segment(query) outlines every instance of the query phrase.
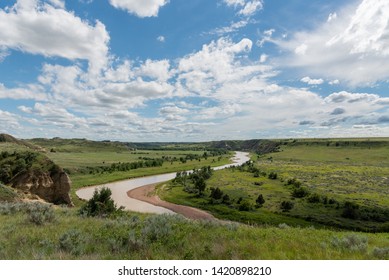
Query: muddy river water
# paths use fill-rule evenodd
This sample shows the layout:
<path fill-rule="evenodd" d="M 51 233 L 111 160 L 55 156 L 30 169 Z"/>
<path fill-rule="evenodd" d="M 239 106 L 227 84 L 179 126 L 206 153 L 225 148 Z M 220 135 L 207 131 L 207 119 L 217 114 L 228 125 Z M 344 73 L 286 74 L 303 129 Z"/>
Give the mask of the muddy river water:
<path fill-rule="evenodd" d="M 155 175 L 131 179 L 100 185 L 87 187 L 80 189 L 76 192 L 77 196 L 83 199 L 87 200 L 91 198 L 96 188 L 108 187 L 112 192 L 112 197 L 117 206 L 123 206 L 127 210 L 148 213 L 156 213 L 160 214 L 165 213 L 173 213 L 171 210 L 144 202 L 127 196 L 127 192 L 134 189 L 142 186 L 164 182 L 175 178 L 176 173 L 169 173 L 165 174 Z M 234 163 L 212 168 L 218 170 L 229 167 L 233 165 L 240 165 L 249 160 L 249 154 L 245 152 L 235 152 L 235 155 L 232 159 Z"/>

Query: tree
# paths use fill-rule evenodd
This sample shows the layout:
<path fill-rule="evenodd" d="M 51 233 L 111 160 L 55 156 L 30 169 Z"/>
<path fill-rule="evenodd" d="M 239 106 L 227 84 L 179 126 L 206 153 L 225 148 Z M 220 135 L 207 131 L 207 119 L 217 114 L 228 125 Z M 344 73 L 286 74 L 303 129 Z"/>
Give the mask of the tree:
<path fill-rule="evenodd" d="M 358 219 L 359 215 L 359 205 L 353 202 L 347 201 L 344 204 L 344 208 L 343 210 L 342 217 L 352 219 Z"/>
<path fill-rule="evenodd" d="M 281 204 L 281 209 L 283 212 L 287 212 L 291 210 L 294 206 L 294 204 L 290 201 L 283 201 Z"/>
<path fill-rule="evenodd" d="M 265 199 L 264 199 L 262 194 L 259 194 L 258 198 L 257 196 L 256 203 L 257 207 L 262 207 L 265 202 Z"/>
<path fill-rule="evenodd" d="M 227 204 L 227 205 L 231 204 L 230 198 L 228 194 L 225 194 L 222 198 L 222 202 L 223 204 Z"/>
<path fill-rule="evenodd" d="M 201 196 L 205 190 L 206 188 L 206 183 L 204 178 L 202 177 L 198 177 L 196 181 L 195 179 L 195 187 L 198 191 L 198 195 Z"/>
<path fill-rule="evenodd" d="M 222 198 L 223 194 L 223 193 L 218 187 L 216 188 L 211 188 L 211 192 L 210 197 L 217 200 Z"/>
<path fill-rule="evenodd" d="M 297 188 L 295 187 L 292 192 L 292 196 L 296 198 L 302 198 L 307 196 L 308 194 L 309 196 L 309 192 L 306 188 L 302 187 L 297 187 Z"/>
<path fill-rule="evenodd" d="M 277 179 L 278 175 L 276 174 L 278 173 L 272 172 L 268 175 L 268 178 L 273 180 Z"/>
<path fill-rule="evenodd" d="M 122 211 L 123 207 L 118 208 L 111 197 L 112 193 L 109 188 L 104 187 L 98 191 L 97 188 L 94 192 L 93 196 L 85 205 L 81 207 L 80 212 L 81 215 L 91 216 L 106 217 L 118 212 Z"/>

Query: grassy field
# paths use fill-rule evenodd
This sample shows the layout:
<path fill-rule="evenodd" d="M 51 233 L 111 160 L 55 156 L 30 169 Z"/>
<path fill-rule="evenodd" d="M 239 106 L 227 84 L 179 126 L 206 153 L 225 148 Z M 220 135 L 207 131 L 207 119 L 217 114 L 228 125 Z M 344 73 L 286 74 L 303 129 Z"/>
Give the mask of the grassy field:
<path fill-rule="evenodd" d="M 160 195 L 170 202 L 198 207 L 211 212 L 219 218 L 258 224 L 278 224 L 282 222 L 291 225 L 302 225 L 311 224 L 339 228 L 367 231 L 389 231 L 389 143 L 388 139 L 378 139 L 374 141 L 365 139 L 349 140 L 328 140 L 319 140 L 282 141 L 279 151 L 265 155 L 258 155 L 252 154 L 254 165 L 260 172 L 260 176 L 256 177 L 251 172 L 232 169 L 217 171 L 207 182 L 208 190 L 203 197 L 186 192 L 180 185 L 169 184 L 160 191 Z M 209 197 L 211 188 L 218 188 L 230 197 L 232 202 L 228 204 L 213 200 Z M 300 197 L 295 192 L 296 187 L 291 183 L 292 179 L 298 182 L 307 193 Z M 251 206 L 249 211 L 240 211 L 239 199 L 246 200 Z M 281 210 L 281 205 L 284 200 L 293 203 L 293 208 L 288 211 Z M 255 207 L 257 197 L 261 194 L 265 200 L 263 207 Z M 352 212 L 348 217 L 345 213 L 346 203 L 349 203 Z M 269 173 L 277 174 L 277 179 L 269 179 Z"/>
<path fill-rule="evenodd" d="M 191 149 L 185 150 L 183 144 L 171 144 L 160 147 L 155 144 L 151 146 L 155 150 L 137 150 L 119 142 L 99 142 L 82 139 L 65 139 L 56 138 L 52 139 L 34 139 L 29 141 L 34 145 L 50 159 L 55 163 L 62 167 L 69 175 L 72 182 L 71 196 L 74 203 L 79 207 L 82 203 L 75 194 L 76 190 L 82 187 L 101 184 L 138 177 L 175 172 L 185 170 L 191 170 L 205 166 L 217 166 L 230 163 L 231 153 L 211 156 L 212 152 L 206 151 L 199 146 L 192 144 L 190 145 Z M 130 163 L 150 160 L 154 159 L 163 160 L 162 166 L 149 167 L 145 167 L 128 170 L 109 169 L 113 164 Z M 24 151 L 29 149 L 28 147 L 17 143 L 7 142 L 0 142 L 0 151 Z M 204 156 L 205 151 L 209 156 Z"/>
<path fill-rule="evenodd" d="M 4 206 L 0 216 L 0 259 L 389 259 L 389 233 L 375 234 L 340 232 L 312 228 L 294 228 L 285 226 L 275 227 L 253 227 L 235 224 L 222 224 L 215 222 L 200 222 L 187 220 L 178 216 L 150 215 L 131 213 L 126 213 L 122 216 L 110 219 L 92 218 L 83 218 L 77 215 L 75 209 L 57 209 L 49 221 L 40 225 L 34 224 L 26 213 L 20 212 L 4 214 Z"/>
<path fill-rule="evenodd" d="M 82 139 L 70 140 L 56 139 L 54 140 L 35 140 L 34 144 L 44 148 L 45 155 L 69 171 L 73 184 L 72 194 L 77 206 L 73 209 L 52 207 L 50 211 L 30 210 L 4 202 L 17 200 L 19 196 L 8 187 L 0 185 L 0 255 L 0 259 L 356 259 L 389 259 L 389 232 L 388 222 L 374 220 L 388 210 L 389 139 L 341 139 L 279 140 L 278 152 L 264 155 L 252 153 L 253 166 L 215 171 L 210 179 L 206 180 L 207 188 L 202 196 L 186 192 L 176 183 L 161 184 L 157 194 L 170 201 L 201 208 L 211 212 L 220 219 L 237 221 L 242 223 L 189 221 L 179 216 L 151 215 L 127 212 L 111 218 L 95 218 L 79 216 L 78 211 L 83 202 L 76 200 L 74 192 L 79 187 L 129 178 L 196 168 L 209 165 L 221 165 L 227 163 L 230 156 L 201 158 L 197 160 L 179 161 L 189 154 L 202 155 L 205 150 L 184 150 L 182 144 L 177 148 L 171 143 L 168 150 L 158 150 L 154 144 L 150 144 L 153 150 L 134 150 L 115 142 L 90 142 Z M 161 159 L 163 157 L 176 160 L 164 161 L 162 166 L 141 168 L 125 171 L 99 172 L 102 167 L 121 162 L 135 162 L 145 158 Z M 346 200 L 357 206 L 359 217 L 347 218 L 342 216 Z M 231 200 L 226 204 L 219 199 L 210 199 L 211 187 L 220 189 Z M 2 142 L 0 146 L 0 151 L 26 150 L 16 144 Z M 309 194 L 303 197 L 294 197 L 293 193 L 296 188 L 291 182 L 298 182 Z M 279 206 L 285 201 L 293 202 L 293 208 L 284 212 Z M 261 194 L 265 201 L 260 207 L 256 207 L 256 200 Z M 317 195 L 319 201 L 309 202 L 311 195 Z M 375 214 L 368 220 L 363 218 L 366 213 Z M 243 204 L 250 209 L 239 209 Z M 373 231 L 378 233 L 369 233 L 360 231 Z"/>

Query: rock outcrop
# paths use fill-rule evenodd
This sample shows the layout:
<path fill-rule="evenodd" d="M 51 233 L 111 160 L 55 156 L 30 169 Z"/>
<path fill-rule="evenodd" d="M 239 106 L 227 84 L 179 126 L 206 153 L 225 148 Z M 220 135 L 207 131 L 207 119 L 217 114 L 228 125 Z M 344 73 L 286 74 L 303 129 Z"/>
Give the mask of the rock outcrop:
<path fill-rule="evenodd" d="M 67 174 L 63 170 L 58 170 L 54 172 L 45 172 L 38 170 L 28 170 L 19 173 L 11 180 L 11 184 L 13 188 L 17 189 L 26 193 L 34 194 L 48 202 L 56 204 L 66 204 L 70 206 L 73 206 L 69 193 L 71 185 L 71 181 Z"/>

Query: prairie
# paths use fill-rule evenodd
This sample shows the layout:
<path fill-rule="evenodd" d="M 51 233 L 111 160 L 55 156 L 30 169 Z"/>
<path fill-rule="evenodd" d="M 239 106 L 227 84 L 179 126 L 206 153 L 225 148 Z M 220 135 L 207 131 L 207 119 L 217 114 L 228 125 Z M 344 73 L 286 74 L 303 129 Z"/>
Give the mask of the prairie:
<path fill-rule="evenodd" d="M 7 186 L 0 186 L 0 259 L 356 259 L 389 259 L 388 201 L 389 139 L 348 139 L 274 140 L 271 145 L 278 148 L 269 154 L 267 147 L 257 150 L 245 142 L 223 142 L 222 146 L 250 149 L 252 162 L 243 166 L 216 171 L 206 180 L 206 187 L 202 195 L 185 191 L 177 180 L 161 184 L 156 191 L 159 196 L 168 201 L 204 209 L 223 221 L 192 221 L 177 215 L 168 216 L 125 212 L 105 218 L 80 216 L 79 209 L 85 202 L 76 199 L 74 190 L 86 185 L 98 184 L 127 178 L 185 170 L 211 165 L 221 165 L 229 162 L 230 154 L 225 153 L 212 156 L 203 144 L 169 144 L 162 147 L 154 144 L 138 149 L 122 143 L 56 139 L 52 140 L 41 139 L 29 141 L 42 153 L 67 170 L 73 182 L 72 192 L 76 207 L 70 208 L 39 206 L 25 206 L 20 200 L 17 193 Z M 0 143 L 0 151 L 27 150 L 32 148 L 13 143 Z M 151 164 L 155 159 L 161 166 L 141 166 L 135 169 L 119 170 L 128 164 L 141 161 Z M 211 196 L 217 188 L 229 197 L 228 203 L 223 203 L 221 198 Z M 281 205 L 286 201 L 293 203 L 292 209 L 283 209 Z M 189 180 L 186 190 L 196 187 Z M 352 215 L 344 215 L 347 204 Z M 264 202 L 258 199 L 261 194 Z"/>

